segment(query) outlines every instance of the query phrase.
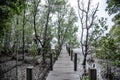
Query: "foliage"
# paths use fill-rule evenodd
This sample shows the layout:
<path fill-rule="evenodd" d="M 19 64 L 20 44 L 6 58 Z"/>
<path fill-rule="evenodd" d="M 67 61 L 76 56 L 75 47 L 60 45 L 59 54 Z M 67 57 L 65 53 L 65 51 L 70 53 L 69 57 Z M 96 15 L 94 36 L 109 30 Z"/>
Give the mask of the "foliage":
<path fill-rule="evenodd" d="M 113 64 L 114 64 L 118 66 L 120 66 L 119 64 L 120 62 L 120 58 L 117 56 L 120 56 L 120 52 L 119 48 L 120 48 L 119 46 L 120 42 L 120 35 L 119 37 L 120 33 L 120 27 L 119 29 L 120 25 L 120 0 L 107 0 L 106 4 L 107 2 L 106 12 L 107 10 L 110 15 L 115 14 L 115 15 L 112 20 L 114 23 L 114 24 L 110 30 L 109 33 L 112 39 L 113 38 L 114 39 L 114 43 L 116 47 L 116 49 L 114 55 L 110 55 L 114 58 L 112 58 L 113 60 Z"/>
<path fill-rule="evenodd" d="M 97 54 L 102 54 L 100 55 L 104 58 L 102 59 L 108 59 L 113 60 L 114 59 L 112 55 L 116 54 L 116 45 L 114 43 L 114 39 L 108 36 L 103 36 L 99 42 L 99 47 L 97 48 L 99 53 Z"/>
<path fill-rule="evenodd" d="M 107 10 L 110 15 L 112 14 L 119 13 L 120 13 L 120 0 L 107 0 L 106 4 L 107 2 L 106 12 Z"/>
<path fill-rule="evenodd" d="M 114 23 L 114 24 L 110 30 L 110 32 L 109 33 L 112 38 L 114 38 L 114 43 L 116 46 L 116 53 L 117 54 L 113 55 L 114 59 L 113 64 L 119 66 L 120 66 L 119 64 L 120 62 L 120 58 L 117 56 L 120 56 L 120 46 L 119 48 L 120 40 L 120 17 L 119 19 L 120 15 L 120 14 L 116 14 L 113 18 L 112 20 Z"/>
<path fill-rule="evenodd" d="M 28 52 L 33 55 L 36 55 L 39 48 L 43 48 L 43 44 L 46 50 L 44 53 L 48 55 L 48 57 L 51 50 L 51 46 L 55 43 L 51 43 L 54 38 L 56 38 L 55 44 L 57 42 L 59 41 L 60 42 L 60 46 L 65 43 L 69 43 L 70 45 L 74 47 L 75 44 L 75 47 L 78 43 L 77 40 L 76 33 L 78 29 L 75 23 L 77 20 L 77 18 L 74 10 L 66 0 L 31 0 L 21 0 L 11 1 L 1 0 L 0 6 L 0 10 L 4 13 L 0 13 L 2 15 L 0 19 L 0 31 L 0 53 L 5 50 L 4 49 L 8 50 L 8 51 L 7 55 L 9 52 L 9 50 L 13 52 L 14 48 L 15 50 L 15 45 L 16 43 L 18 44 L 17 48 L 18 48 L 20 53 L 23 53 L 23 49 L 24 51 L 27 45 Z M 58 38 L 58 34 L 60 34 L 60 38 Z M 60 22 L 60 26 L 58 23 L 59 21 Z M 16 39 L 18 39 L 17 43 L 16 40 Z M 39 39 L 41 42 L 41 44 L 40 44 Z M 59 30 L 58 28 L 58 24 L 59 26 Z M 35 38 L 37 37 L 38 39 Z M 34 44 L 32 43 L 35 42 Z M 23 56 L 25 56 L 24 54 Z M 2 22 L 3 21 L 5 22 Z M 42 44 L 42 47 L 41 45 Z M 25 53 L 26 55 L 26 52 Z"/>
<path fill-rule="evenodd" d="M 16 14 L 20 14 L 20 13 L 24 8 L 25 4 L 25 0 L 11 0 L 13 1 L 9 0 L 9 1 L 4 0 L 0 0 L 0 15 L 3 15 L 1 16 L 0 17 L 0 25 L 1 23 L 0 28 L 0 35 L 3 35 L 5 31 L 8 27 L 9 26 L 8 23 L 10 21 L 10 17 L 11 18 Z"/>
<path fill-rule="evenodd" d="M 56 32 L 55 38 L 56 37 L 58 41 L 57 40 L 58 44 L 58 48 L 59 46 L 61 49 L 61 45 L 65 44 L 64 43 L 68 44 L 72 47 L 73 47 L 77 44 L 78 44 L 77 40 L 76 33 L 78 29 L 76 25 L 73 23 L 77 22 L 77 18 L 75 13 L 74 8 L 72 8 L 68 3 L 67 5 L 67 0 L 64 4 L 57 6 L 56 10 L 57 9 L 56 13 L 58 14 L 56 16 L 58 17 L 55 23 L 56 27 L 55 25 L 54 29 Z"/>
<path fill-rule="evenodd" d="M 92 31 L 90 35 L 89 40 L 91 41 L 91 45 L 95 47 L 99 46 L 99 44 L 97 44 L 97 41 L 103 36 L 105 31 L 109 28 L 108 27 L 106 24 L 107 19 L 102 17 L 102 18 L 97 20 L 95 24 L 94 29 L 92 29 Z"/>
<path fill-rule="evenodd" d="M 119 47 L 116 43 L 116 41 L 111 37 L 106 36 L 102 37 L 103 38 L 99 41 L 99 45 L 100 45 L 96 50 L 96 55 L 97 57 L 102 59 L 106 59 L 110 61 L 112 61 L 113 64 L 117 66 L 120 66 L 119 64 L 120 60 L 119 55 L 120 57 L 120 52 L 118 47 Z"/>
<path fill-rule="evenodd" d="M 104 18 L 102 18 L 96 26 L 96 27 L 93 31 L 90 38 L 91 42 L 91 44 L 94 48 L 95 49 L 96 57 L 102 59 L 106 59 L 110 61 L 115 65 L 119 66 L 119 64 L 120 58 L 117 56 L 120 56 L 119 51 L 120 53 L 119 48 L 119 29 L 118 25 L 114 25 L 110 31 L 108 35 L 108 32 L 105 36 L 104 32 L 107 30 L 106 22 Z"/>
<path fill-rule="evenodd" d="M 29 54 L 33 55 L 37 55 L 38 54 L 37 49 L 37 44 L 33 43 L 31 47 L 30 47 L 28 51 L 29 51 Z"/>
<path fill-rule="evenodd" d="M 96 52 L 96 57 L 102 59 L 106 59 L 110 61 L 115 65 L 119 66 L 119 64 L 120 58 L 117 56 L 120 56 L 119 53 L 120 52 L 119 49 L 119 29 L 118 25 L 114 25 L 110 31 L 108 35 L 108 32 L 105 36 L 104 32 L 107 30 L 106 21 L 106 19 L 102 18 L 101 18 L 95 26 L 96 26 L 92 32 L 90 39 L 91 43 L 91 46 L 94 47 L 95 52 L 94 50 L 95 54 Z M 115 18 L 113 19 L 115 22 L 117 22 L 117 20 L 114 20 Z"/>
<path fill-rule="evenodd" d="M 79 79 L 81 80 L 89 80 L 89 76 L 85 76 L 81 78 Z"/>

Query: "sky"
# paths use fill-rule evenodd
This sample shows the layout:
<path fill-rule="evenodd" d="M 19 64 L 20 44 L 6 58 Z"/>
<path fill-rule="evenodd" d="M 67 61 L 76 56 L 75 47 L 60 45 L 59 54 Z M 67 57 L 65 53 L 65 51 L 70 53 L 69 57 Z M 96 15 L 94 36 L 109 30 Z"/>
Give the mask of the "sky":
<path fill-rule="evenodd" d="M 106 0 L 92 0 L 92 5 L 97 5 L 98 1 L 99 2 L 98 13 L 97 11 L 98 18 L 105 17 L 103 18 L 107 18 L 108 31 L 107 31 L 108 33 L 110 29 L 113 24 L 113 22 L 111 20 L 113 16 L 109 16 L 108 13 L 105 11 L 106 5 L 107 7 Z M 74 7 L 74 8 L 76 12 L 77 15 L 78 13 L 78 9 L 77 0 L 68 0 L 71 6 Z M 81 31 L 79 27 L 78 34 L 77 32 L 78 35 L 79 40 L 80 38 L 80 33 Z M 78 20 L 77 25 L 79 25 L 79 21 Z M 87 0 L 82 0 L 85 1 Z M 87 2 L 86 1 L 86 3 L 87 3 Z"/>

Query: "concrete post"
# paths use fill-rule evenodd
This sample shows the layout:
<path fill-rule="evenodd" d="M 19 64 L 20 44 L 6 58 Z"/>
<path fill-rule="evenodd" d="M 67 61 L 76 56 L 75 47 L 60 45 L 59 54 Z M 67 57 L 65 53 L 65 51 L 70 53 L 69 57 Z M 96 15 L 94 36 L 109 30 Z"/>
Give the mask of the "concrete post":
<path fill-rule="evenodd" d="M 32 74 L 33 66 L 29 67 L 27 67 L 26 72 L 26 80 L 34 80 L 32 78 Z"/>
<path fill-rule="evenodd" d="M 70 50 L 71 50 L 69 46 L 68 51 L 70 57 Z"/>
<path fill-rule="evenodd" d="M 57 61 L 58 59 L 58 52 L 59 51 L 55 50 L 56 58 Z"/>
<path fill-rule="evenodd" d="M 74 60 L 74 71 L 77 71 L 77 53 L 75 53 Z"/>
<path fill-rule="evenodd" d="M 90 68 L 89 71 L 89 80 L 97 80 L 97 70 L 94 68 Z"/>
<path fill-rule="evenodd" d="M 50 70 L 53 70 L 53 61 L 52 52 L 50 55 Z"/>
<path fill-rule="evenodd" d="M 73 59 L 73 50 L 71 50 L 71 62 Z"/>

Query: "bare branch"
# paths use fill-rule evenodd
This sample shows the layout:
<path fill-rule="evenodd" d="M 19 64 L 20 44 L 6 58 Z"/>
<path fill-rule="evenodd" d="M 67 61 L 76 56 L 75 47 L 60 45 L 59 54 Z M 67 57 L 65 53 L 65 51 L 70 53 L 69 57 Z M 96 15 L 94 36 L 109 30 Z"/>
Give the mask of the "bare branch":
<path fill-rule="evenodd" d="M 36 39 L 38 40 L 42 47 L 43 47 L 42 41 L 38 38 L 38 36 L 36 28 L 36 20 L 35 22 L 37 13 L 38 9 L 37 11 L 40 1 L 42 0 L 40 0 L 36 3 L 34 0 L 34 10 L 33 14 L 34 20 L 34 30 Z"/>
<path fill-rule="evenodd" d="M 83 19 L 84 15 L 83 17 L 83 11 L 80 15 L 80 11 L 78 9 L 78 13 L 80 20 L 82 28 L 83 28 Z"/>
<path fill-rule="evenodd" d="M 91 1 L 89 0 L 88 2 L 87 13 L 88 14 L 90 9 Z"/>
<path fill-rule="evenodd" d="M 99 4 L 100 3 L 98 3 L 94 11 L 93 10 L 92 18 L 91 22 L 88 28 L 91 28 L 93 24 L 93 22 L 96 17 L 95 15 L 97 11 Z"/>
<path fill-rule="evenodd" d="M 81 16 L 80 15 L 80 11 L 78 9 L 78 12 L 81 24 L 82 29 L 80 41 L 82 50 L 82 54 L 84 55 L 83 45 L 82 40 L 83 42 L 83 34 L 84 30 L 83 25 L 83 16 L 84 18 L 83 13 L 82 11 Z"/>
<path fill-rule="evenodd" d="M 85 54 L 84 49 L 84 45 L 82 41 L 80 41 L 81 46 L 82 50 L 82 54 L 84 55 Z"/>
<path fill-rule="evenodd" d="M 84 8 L 82 9 L 80 5 L 80 0 L 76 0 L 78 1 L 78 6 L 79 10 L 83 11 L 81 12 L 87 13 Z"/>
<path fill-rule="evenodd" d="M 39 0 L 36 4 L 35 0 L 34 1 L 34 12 L 33 13 L 36 17 L 37 10 L 38 12 L 38 7 L 41 0 Z"/>
<path fill-rule="evenodd" d="M 92 1 L 88 0 L 88 3 L 86 15 L 86 19 L 85 24 L 86 22 L 86 28 L 89 28 L 88 23 L 88 16 L 90 8 L 91 2 Z"/>

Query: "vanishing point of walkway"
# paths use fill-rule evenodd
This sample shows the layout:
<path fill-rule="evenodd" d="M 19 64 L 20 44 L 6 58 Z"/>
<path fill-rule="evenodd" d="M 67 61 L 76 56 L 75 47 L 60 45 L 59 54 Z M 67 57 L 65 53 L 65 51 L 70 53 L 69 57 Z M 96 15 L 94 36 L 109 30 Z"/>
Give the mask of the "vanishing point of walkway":
<path fill-rule="evenodd" d="M 69 56 L 67 51 L 65 50 L 67 49 L 62 49 L 61 53 L 58 59 L 55 63 L 53 69 L 53 71 L 50 71 L 49 75 L 48 73 L 48 76 L 46 80 L 80 80 L 79 76 L 75 70 L 74 72 L 74 65 L 73 61 L 70 60 L 70 56 Z"/>

